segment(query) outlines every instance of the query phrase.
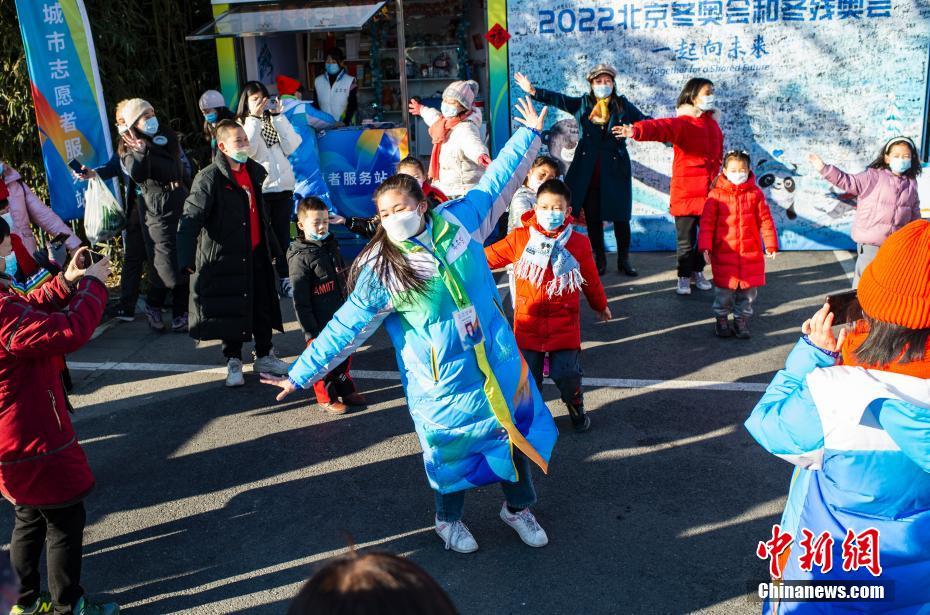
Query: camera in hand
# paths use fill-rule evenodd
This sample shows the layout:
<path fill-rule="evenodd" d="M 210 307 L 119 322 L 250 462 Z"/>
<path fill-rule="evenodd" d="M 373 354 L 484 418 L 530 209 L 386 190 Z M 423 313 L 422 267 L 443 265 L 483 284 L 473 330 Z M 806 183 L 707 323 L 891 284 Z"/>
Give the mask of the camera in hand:
<path fill-rule="evenodd" d="M 826 301 L 828 303 L 830 311 L 834 316 L 833 324 L 835 325 L 853 322 L 862 318 L 863 314 L 857 295 L 857 290 L 853 290 L 836 293 L 827 296 Z"/>

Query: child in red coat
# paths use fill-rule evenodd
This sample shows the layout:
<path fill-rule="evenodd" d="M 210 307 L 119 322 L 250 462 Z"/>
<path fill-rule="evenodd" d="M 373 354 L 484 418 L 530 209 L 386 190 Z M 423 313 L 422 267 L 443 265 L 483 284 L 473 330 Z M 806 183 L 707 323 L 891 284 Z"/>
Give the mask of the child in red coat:
<path fill-rule="evenodd" d="M 566 405 L 576 431 L 586 431 L 590 425 L 590 418 L 585 414 L 581 386 L 580 295 L 582 291 L 600 319 L 607 322 L 611 316 L 590 243 L 586 236 L 572 231 L 572 218 L 568 213 L 572 194 L 564 182 L 552 178 L 539 187 L 534 210 L 525 212 L 522 218 L 523 226 L 515 229 L 503 239 L 485 249 L 490 268 L 497 269 L 513 263 L 516 288 L 514 327 L 517 343 L 538 386 L 542 384 L 544 358 L 549 354 L 550 376 L 557 386 Z"/>
<path fill-rule="evenodd" d="M 718 123 L 719 112 L 715 103 L 715 88 L 712 82 L 703 78 L 692 78 L 687 82 L 679 95 L 676 106 L 676 117 L 638 121 L 631 126 L 616 126 L 611 130 L 617 138 L 631 138 L 637 141 L 655 141 L 673 144 L 673 160 L 670 191 L 670 213 L 675 219 L 677 247 L 677 270 L 678 282 L 676 293 L 680 295 L 691 295 L 691 285 L 705 291 L 712 288 L 702 273 L 706 263 L 697 245 L 698 225 L 713 180 L 720 172 L 723 147 L 723 135 Z"/>
<path fill-rule="evenodd" d="M 758 288 L 765 285 L 765 256 L 774 257 L 778 249 L 776 229 L 764 196 L 750 171 L 750 158 L 746 152 L 732 151 L 725 154 L 723 174 L 716 179 L 707 200 L 700 220 L 699 249 L 712 266 L 715 297 L 713 307 L 716 317 L 715 333 L 719 337 L 729 337 L 735 333 L 736 337 L 747 340 L 750 336 L 748 321 L 753 312 L 752 306 L 757 297 Z M 729 315 L 732 310 L 734 316 L 733 329 L 729 323 Z"/>

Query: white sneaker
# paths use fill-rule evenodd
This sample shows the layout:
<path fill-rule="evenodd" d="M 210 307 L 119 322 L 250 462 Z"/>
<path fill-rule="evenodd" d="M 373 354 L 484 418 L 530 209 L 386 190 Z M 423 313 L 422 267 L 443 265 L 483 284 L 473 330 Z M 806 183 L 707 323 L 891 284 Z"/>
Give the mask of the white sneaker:
<path fill-rule="evenodd" d="M 462 521 L 448 522 L 439 521 L 437 517 L 435 521 L 435 531 L 444 541 L 446 550 L 451 550 L 460 553 L 471 553 L 478 550 L 478 545 L 471 533 Z"/>
<path fill-rule="evenodd" d="M 531 511 L 527 508 L 515 514 L 510 513 L 505 502 L 500 511 L 500 516 L 503 521 L 517 532 L 523 542 L 532 547 L 542 547 L 548 545 L 548 538 L 546 533 L 536 520 Z"/>
<path fill-rule="evenodd" d="M 228 387 L 238 387 L 244 385 L 243 366 L 241 359 L 230 358 L 227 363 L 227 375 L 225 385 Z"/>
<path fill-rule="evenodd" d="M 698 289 L 702 291 L 712 290 L 712 284 L 707 280 L 702 272 L 698 272 L 693 274 L 691 279 Z"/>
<path fill-rule="evenodd" d="M 686 277 L 678 277 L 678 284 L 676 290 L 676 294 L 681 295 L 691 295 L 690 278 Z"/>
<path fill-rule="evenodd" d="M 274 375 L 283 376 L 288 375 L 290 368 L 289 364 L 279 359 L 272 350 L 267 356 L 256 359 L 253 364 L 253 372 L 258 373 L 269 373 Z"/>

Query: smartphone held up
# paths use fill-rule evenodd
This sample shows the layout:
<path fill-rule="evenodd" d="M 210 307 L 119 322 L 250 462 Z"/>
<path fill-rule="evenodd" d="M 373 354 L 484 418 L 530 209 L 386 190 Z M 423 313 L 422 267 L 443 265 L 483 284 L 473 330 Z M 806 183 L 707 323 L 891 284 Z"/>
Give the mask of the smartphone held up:
<path fill-rule="evenodd" d="M 863 313 L 858 300 L 857 291 L 854 289 L 828 295 L 826 299 L 830 311 L 834 316 L 833 325 L 840 325 L 855 322 L 863 317 Z"/>

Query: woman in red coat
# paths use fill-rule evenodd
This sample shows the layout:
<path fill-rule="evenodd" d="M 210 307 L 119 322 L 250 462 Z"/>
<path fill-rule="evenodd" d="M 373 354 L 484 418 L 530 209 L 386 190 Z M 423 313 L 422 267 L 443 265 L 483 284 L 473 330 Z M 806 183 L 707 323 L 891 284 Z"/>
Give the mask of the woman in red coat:
<path fill-rule="evenodd" d="M 777 234 L 766 200 L 750 171 L 750 161 L 748 153 L 733 151 L 725 155 L 723 175 L 717 178 L 705 205 L 701 219 L 698 245 L 700 252 L 712 263 L 715 292 L 714 310 L 716 318 L 715 332 L 718 337 L 730 337 L 733 333 L 729 324 L 729 312 L 734 312 L 735 337 L 746 339 L 750 337 L 748 321 L 753 312 L 752 306 L 757 296 L 758 288 L 765 285 L 765 255 L 774 257 L 778 249 Z"/>
<path fill-rule="evenodd" d="M 105 258 L 83 271 L 74 263 L 82 262 L 87 249 L 79 249 L 67 270 L 38 289 L 23 296 L 9 290 L 9 270 L 14 264 L 9 225 L 0 219 L 0 409 L 0 493 L 15 506 L 15 522 L 9 554 L 21 586 L 15 612 L 46 612 L 50 596 L 40 594 L 39 560 L 46 542 L 48 582 L 55 613 L 83 613 L 97 606 L 85 601 L 80 583 L 81 556 L 85 515 L 83 500 L 94 484 L 94 479 L 69 418 L 69 404 L 62 383 L 59 356 L 77 350 L 89 340 L 104 311 L 108 292 L 103 282 L 109 273 L 109 260 Z M 116 605 L 102 605 L 101 614 L 118 613 Z"/>
<path fill-rule="evenodd" d="M 715 109 L 713 82 L 702 78 L 692 78 L 686 83 L 677 100 L 677 117 L 639 121 L 629 126 L 614 127 L 613 131 L 616 136 L 643 141 L 654 141 L 670 143 L 674 146 L 670 194 L 670 214 L 675 217 L 677 241 L 677 272 L 678 278 L 677 295 L 690 295 L 692 283 L 702 290 L 710 290 L 711 284 L 704 278 L 703 271 L 706 264 L 697 246 L 698 225 L 711 184 L 720 172 L 723 149 L 723 135 L 717 121 L 718 113 Z"/>

